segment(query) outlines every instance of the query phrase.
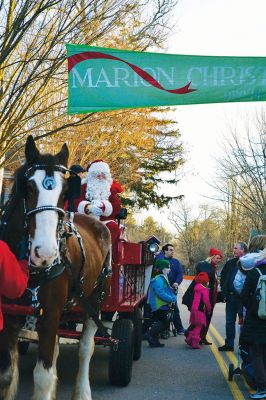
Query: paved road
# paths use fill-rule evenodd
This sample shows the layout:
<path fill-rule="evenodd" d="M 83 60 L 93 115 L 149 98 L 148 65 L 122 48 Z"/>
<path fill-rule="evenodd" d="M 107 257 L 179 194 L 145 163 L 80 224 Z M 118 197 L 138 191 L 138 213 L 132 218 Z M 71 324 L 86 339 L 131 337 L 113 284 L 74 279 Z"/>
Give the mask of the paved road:
<path fill-rule="evenodd" d="M 206 400 L 241 400 L 248 399 L 249 391 L 241 377 L 235 377 L 232 383 L 227 380 L 229 362 L 237 362 L 236 358 L 237 354 L 230 353 L 222 354 L 216 348 L 223 343 L 224 331 L 224 304 L 217 304 L 209 336 L 213 342 L 213 346 L 205 346 L 200 350 L 192 350 L 184 342 L 184 336 L 172 337 L 165 341 L 165 348 L 154 349 L 148 347 L 147 342 L 143 342 L 143 354 L 140 360 L 134 362 L 132 381 L 127 388 L 119 388 L 110 386 L 108 379 L 108 349 L 97 347 L 92 361 L 91 378 L 93 400 L 133 400 L 137 399 L 150 400 Z M 77 368 L 77 345 L 62 345 L 60 351 L 58 366 L 59 383 L 57 400 L 66 400 L 71 398 L 71 389 L 73 385 Z M 32 393 L 32 372 L 35 364 L 36 354 L 36 345 L 31 345 L 28 354 L 20 359 L 20 384 L 17 400 L 29 400 Z M 188 313 L 185 306 L 180 305 L 181 313 L 184 326 L 188 324 Z M 184 290 L 186 283 L 182 284 Z M 180 293 L 179 302 L 181 297 Z"/>

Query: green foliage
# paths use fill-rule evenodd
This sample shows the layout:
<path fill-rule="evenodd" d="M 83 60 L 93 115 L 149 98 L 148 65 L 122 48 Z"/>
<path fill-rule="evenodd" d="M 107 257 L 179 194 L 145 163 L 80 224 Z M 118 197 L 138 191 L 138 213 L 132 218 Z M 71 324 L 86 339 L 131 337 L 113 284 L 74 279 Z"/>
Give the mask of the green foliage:
<path fill-rule="evenodd" d="M 183 198 L 180 196 L 169 196 L 157 194 L 161 184 L 166 183 L 176 185 L 179 181 L 177 177 L 176 172 L 185 162 L 183 155 L 184 151 L 180 138 L 180 131 L 175 127 L 176 122 L 169 119 L 166 112 L 158 109 L 156 116 L 150 114 L 148 121 L 151 129 L 147 129 L 146 135 L 150 135 L 153 141 L 153 146 L 151 151 L 147 151 L 140 163 L 139 168 L 141 175 L 141 179 L 131 184 L 130 189 L 134 194 L 133 198 L 127 198 L 127 204 L 140 208 L 147 208 L 150 204 L 155 205 L 159 208 L 169 204 L 170 200 Z M 160 116 L 158 119 L 158 113 Z"/>
<path fill-rule="evenodd" d="M 125 223 L 126 229 L 126 234 L 129 241 L 135 242 L 139 242 L 147 239 L 152 236 L 156 236 L 161 242 L 161 246 L 166 243 L 173 241 L 173 236 L 171 233 L 167 232 L 165 228 L 160 225 L 151 217 L 146 218 L 141 225 L 137 224 L 134 217 L 130 214 L 127 219 Z"/>

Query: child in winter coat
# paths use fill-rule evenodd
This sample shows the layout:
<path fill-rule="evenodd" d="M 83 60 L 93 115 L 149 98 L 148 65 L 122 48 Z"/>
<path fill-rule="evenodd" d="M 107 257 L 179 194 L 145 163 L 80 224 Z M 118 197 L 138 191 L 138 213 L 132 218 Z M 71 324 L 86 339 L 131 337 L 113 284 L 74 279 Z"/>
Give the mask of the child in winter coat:
<path fill-rule="evenodd" d="M 206 327 L 206 315 L 211 313 L 211 309 L 212 310 L 209 298 L 209 290 L 210 290 L 207 286 L 209 282 L 209 278 L 208 274 L 204 272 L 200 272 L 195 278 L 196 285 L 195 283 L 194 291 L 193 300 L 191 308 L 190 319 L 189 321 L 191 325 L 188 329 L 188 333 L 185 340 L 188 345 L 195 349 L 200 349 L 199 343 L 201 340 L 200 334 L 202 327 Z"/>
<path fill-rule="evenodd" d="M 150 347 L 164 347 L 164 344 L 159 342 L 159 334 L 165 330 L 168 326 L 168 316 L 171 310 L 171 303 L 174 307 L 176 300 L 176 296 L 172 288 L 169 283 L 168 278 L 168 274 L 170 270 L 170 264 L 168 260 L 164 259 L 158 259 L 155 263 L 154 277 L 151 281 L 150 286 L 148 297 L 148 302 L 150 305 L 152 313 L 152 319 L 153 323 L 150 329 L 147 334 L 147 339 L 149 343 Z"/>

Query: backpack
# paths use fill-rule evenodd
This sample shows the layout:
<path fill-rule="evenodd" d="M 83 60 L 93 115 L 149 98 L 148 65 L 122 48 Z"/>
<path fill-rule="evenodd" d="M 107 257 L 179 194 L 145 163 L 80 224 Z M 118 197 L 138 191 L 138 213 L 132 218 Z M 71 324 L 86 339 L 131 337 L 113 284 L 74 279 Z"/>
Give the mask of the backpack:
<path fill-rule="evenodd" d="M 189 311 L 191 311 L 192 304 L 193 302 L 194 292 L 194 288 L 196 283 L 195 280 L 191 280 L 193 281 L 191 282 L 183 296 L 182 300 L 182 304 L 186 305 Z"/>
<path fill-rule="evenodd" d="M 262 274 L 262 273 L 257 267 L 256 269 L 260 276 L 258 281 L 257 284 L 255 295 L 258 307 L 257 312 L 258 317 L 262 319 L 266 319 L 266 275 Z"/>

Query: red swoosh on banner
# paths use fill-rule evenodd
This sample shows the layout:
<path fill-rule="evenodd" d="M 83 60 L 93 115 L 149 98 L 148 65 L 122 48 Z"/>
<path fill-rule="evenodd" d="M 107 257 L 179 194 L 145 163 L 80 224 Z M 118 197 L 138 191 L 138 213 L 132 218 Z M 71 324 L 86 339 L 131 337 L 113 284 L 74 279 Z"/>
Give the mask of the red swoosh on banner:
<path fill-rule="evenodd" d="M 153 86 L 159 89 L 170 93 L 177 94 L 185 94 L 198 90 L 189 88 L 191 82 L 184 86 L 176 89 L 168 90 L 162 87 L 159 82 L 155 80 L 152 76 L 145 71 L 133 64 L 132 64 L 112 55 L 99 52 L 82 52 L 68 57 L 68 72 L 70 72 L 74 66 L 83 61 L 91 59 L 109 59 L 119 61 L 126 64 L 131 68 L 143 79 L 149 83 Z"/>

